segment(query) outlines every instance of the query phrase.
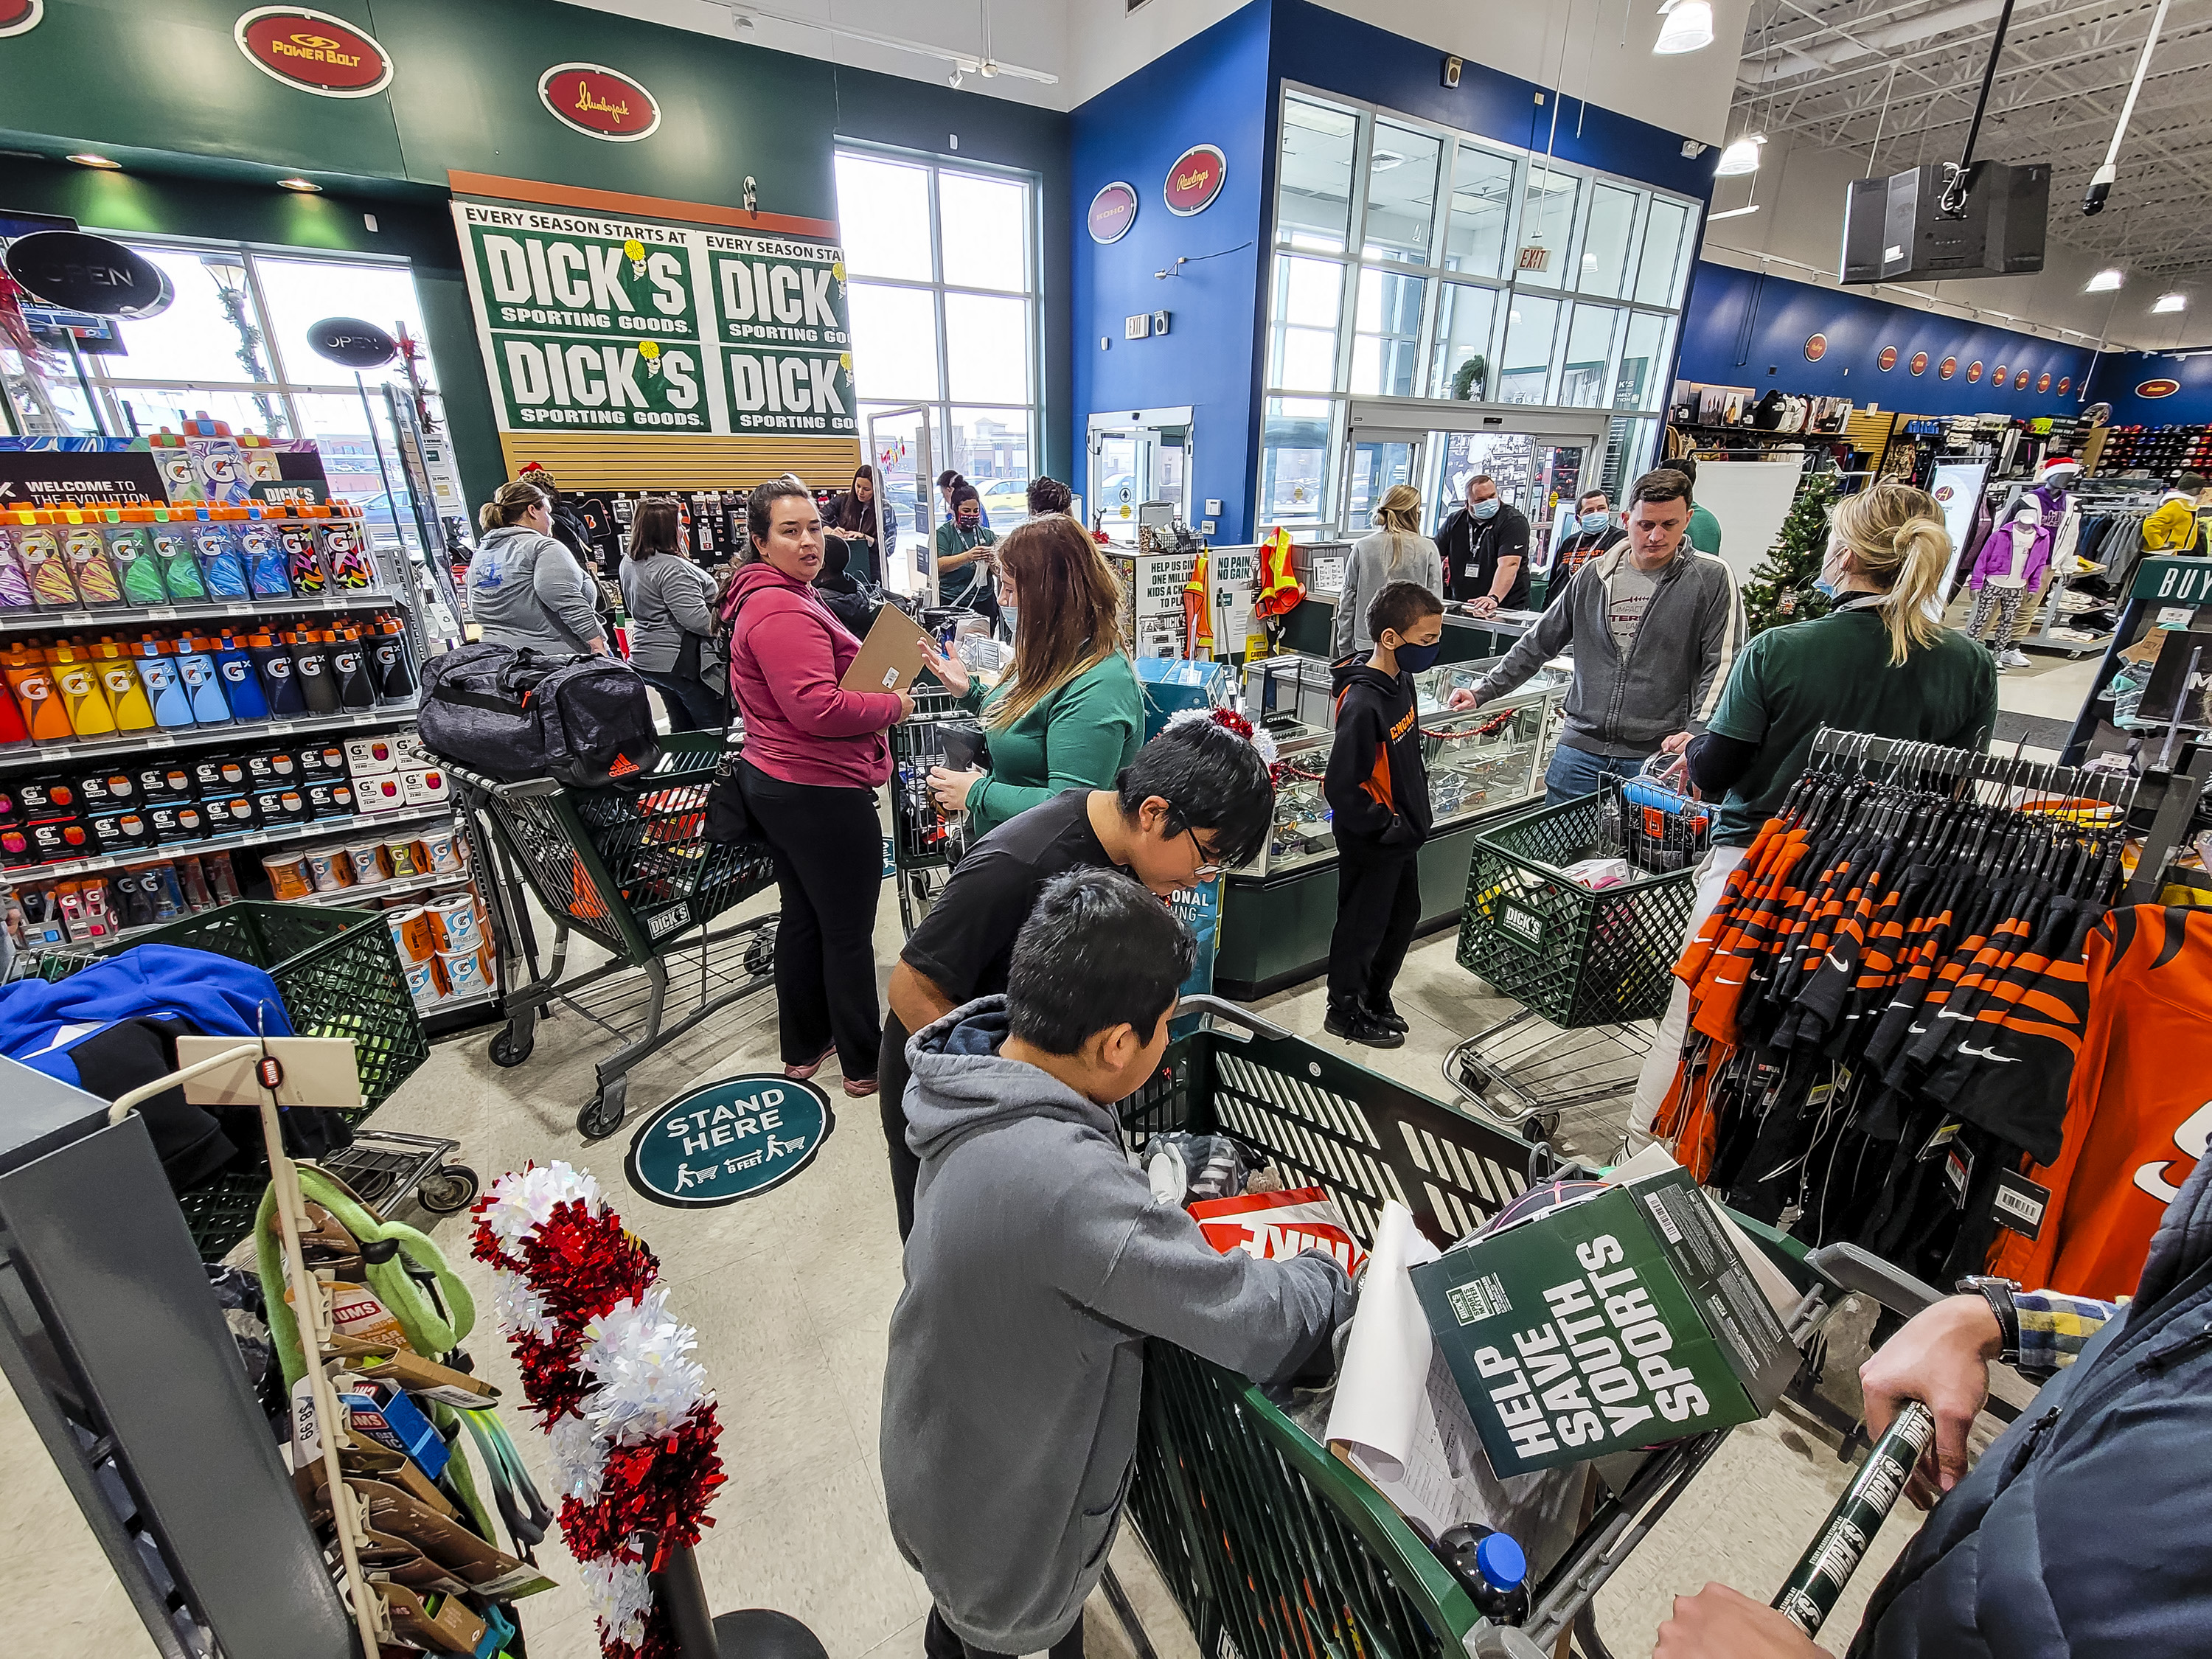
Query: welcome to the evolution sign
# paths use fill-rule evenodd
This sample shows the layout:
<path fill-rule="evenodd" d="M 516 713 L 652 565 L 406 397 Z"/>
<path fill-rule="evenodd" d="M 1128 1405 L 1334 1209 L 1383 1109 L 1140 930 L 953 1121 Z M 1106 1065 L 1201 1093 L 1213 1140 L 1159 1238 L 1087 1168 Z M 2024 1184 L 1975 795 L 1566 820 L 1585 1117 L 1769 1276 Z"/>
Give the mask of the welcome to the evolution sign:
<path fill-rule="evenodd" d="M 842 250 L 828 241 L 523 206 L 457 200 L 454 208 L 481 343 L 496 387 L 500 426 L 511 432 L 667 433 L 858 436 Z"/>

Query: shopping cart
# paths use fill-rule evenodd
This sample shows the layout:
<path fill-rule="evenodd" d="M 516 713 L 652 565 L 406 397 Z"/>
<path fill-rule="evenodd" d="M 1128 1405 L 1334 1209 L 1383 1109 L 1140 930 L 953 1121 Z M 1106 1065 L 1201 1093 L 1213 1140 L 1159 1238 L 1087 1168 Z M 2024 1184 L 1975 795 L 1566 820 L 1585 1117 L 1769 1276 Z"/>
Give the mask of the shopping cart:
<path fill-rule="evenodd" d="M 576 1116 L 579 1133 L 592 1139 L 614 1133 L 623 1120 L 629 1071 L 721 1009 L 772 982 L 775 920 L 772 915 L 714 931 L 708 924 L 774 882 L 771 854 L 758 843 L 720 844 L 705 838 L 706 795 L 723 753 L 721 732 L 670 733 L 653 769 L 603 787 L 567 788 L 549 778 L 503 783 L 449 763 L 460 813 L 478 854 L 477 868 L 499 873 L 485 883 L 501 959 L 506 1028 L 493 1037 L 489 1057 L 501 1066 L 521 1066 L 533 1052 L 536 1020 L 551 1017 L 555 1002 L 606 1032 L 620 1046 L 597 1066 L 597 1091 Z M 680 958 L 697 1002 L 680 1020 L 665 1023 L 672 960 Z M 569 976 L 568 959 L 572 933 L 607 951 L 609 960 Z M 555 928 L 549 960 L 541 969 L 527 896 L 534 896 Z M 639 1010 L 635 969 L 641 971 L 646 995 Z"/>
<path fill-rule="evenodd" d="M 1532 1590 L 1530 1617 L 1517 1629 L 1487 1625 L 1465 1589 L 1395 1510 L 1243 1378 L 1155 1338 L 1148 1343 L 1139 1441 L 1128 1498 L 1129 1515 L 1207 1659 L 1250 1656 L 1364 1656 L 1366 1659 L 1547 1659 L 1570 1630 L 1585 1659 L 1608 1659 L 1591 1613 L 1594 1595 L 1714 1455 L 1728 1430 L 1717 1430 L 1606 1463 L 1611 1487 L 1560 1560 Z M 1549 1150 L 1419 1094 L 1217 998 L 1186 998 L 1159 1075 L 1120 1109 L 1122 1133 L 1132 1147 L 1156 1133 L 1184 1129 L 1231 1136 L 1266 1156 L 1293 1182 L 1322 1187 L 1364 1247 L 1371 1244 L 1385 1200 L 1404 1202 L 1431 1240 L 1446 1244 L 1473 1231 L 1554 1164 Z M 1788 1324 L 1801 1351 L 1816 1346 L 1821 1325 L 1850 1291 L 1912 1313 L 1938 1294 L 1848 1245 L 1803 1254 L 1792 1240 L 1738 1218 L 1802 1297 Z"/>
<path fill-rule="evenodd" d="M 1630 781 L 1606 777 L 1595 793 L 1516 817 L 1477 835 L 1458 944 L 1458 962 L 1523 1007 L 1455 1045 L 1443 1061 L 1444 1078 L 1456 1097 L 1504 1123 L 1528 1129 L 1565 1155 L 1609 1161 L 1622 1129 L 1618 1104 L 1632 1089 L 1671 990 L 1671 975 L 1694 900 L 1695 868 L 1708 843 L 1711 809 L 1667 785 L 1648 766 L 1644 774 Z M 1622 860 L 1628 878 L 1616 886 L 1595 890 L 1562 873 L 1568 866 L 1595 857 Z"/>
<path fill-rule="evenodd" d="M 951 695 L 933 683 L 912 689 L 916 706 L 915 715 L 890 729 L 893 774 L 890 778 L 891 857 L 904 932 L 910 936 L 942 889 L 965 830 L 964 815 L 941 812 L 928 791 L 930 769 L 951 764 L 961 757 L 947 755 L 944 726 L 973 719 Z"/>
<path fill-rule="evenodd" d="M 243 900 L 185 919 L 110 950 L 50 954 L 40 963 L 42 976 L 54 981 L 82 969 L 98 958 L 148 944 L 204 950 L 261 968 L 270 975 L 297 1036 L 353 1039 L 363 1103 L 360 1109 L 335 1111 L 350 1127 L 369 1115 L 428 1058 L 428 1046 L 382 915 L 368 911 Z M 476 1175 L 445 1160 L 459 1143 L 362 1130 L 319 1162 L 349 1182 L 366 1176 L 381 1195 L 375 1200 L 387 1213 L 411 1195 L 438 1213 L 464 1207 L 474 1198 Z M 178 1198 L 191 1237 L 205 1260 L 220 1261 L 250 1230 L 269 1175 L 265 1162 L 250 1153 L 241 1164 Z"/>

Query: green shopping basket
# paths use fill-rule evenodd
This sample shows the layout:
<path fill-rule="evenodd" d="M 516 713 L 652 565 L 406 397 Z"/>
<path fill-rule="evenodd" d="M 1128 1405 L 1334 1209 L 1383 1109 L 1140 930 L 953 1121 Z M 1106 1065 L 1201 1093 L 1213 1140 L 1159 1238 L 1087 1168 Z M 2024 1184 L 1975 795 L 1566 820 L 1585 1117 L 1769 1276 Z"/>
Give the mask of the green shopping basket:
<path fill-rule="evenodd" d="M 1623 886 L 1595 891 L 1562 876 L 1561 870 L 1588 856 L 1625 854 L 1617 781 L 1606 780 L 1609 787 L 1586 797 L 1527 814 L 1476 835 L 1457 948 L 1460 964 L 1563 1030 L 1655 1018 L 1663 1013 L 1694 898 L 1695 860 L 1657 875 L 1638 870 Z"/>
<path fill-rule="evenodd" d="M 428 1057 L 428 1045 L 381 912 L 242 899 L 138 936 L 125 945 L 92 953 L 48 956 L 40 969 L 48 980 L 58 980 L 90 965 L 96 957 L 118 954 L 146 944 L 206 950 L 262 969 L 270 975 L 297 1035 L 353 1039 L 365 1105 L 338 1113 L 350 1126 L 390 1097 Z M 179 1199 L 194 1242 L 206 1260 L 218 1261 L 250 1231 L 268 1175 L 255 1143 L 252 1170 L 228 1171 Z"/>

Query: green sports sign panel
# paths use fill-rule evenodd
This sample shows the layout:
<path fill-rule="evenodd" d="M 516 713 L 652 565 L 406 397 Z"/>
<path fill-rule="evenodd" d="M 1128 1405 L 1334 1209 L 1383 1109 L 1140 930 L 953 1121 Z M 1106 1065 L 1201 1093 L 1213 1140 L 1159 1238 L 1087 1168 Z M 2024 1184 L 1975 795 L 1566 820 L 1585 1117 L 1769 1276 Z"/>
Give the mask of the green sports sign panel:
<path fill-rule="evenodd" d="M 752 235 L 638 218 L 459 200 L 453 208 L 483 351 L 492 368 L 501 428 L 510 432 L 671 433 L 854 437 L 859 433 L 842 252 L 835 244 L 789 235 Z"/>

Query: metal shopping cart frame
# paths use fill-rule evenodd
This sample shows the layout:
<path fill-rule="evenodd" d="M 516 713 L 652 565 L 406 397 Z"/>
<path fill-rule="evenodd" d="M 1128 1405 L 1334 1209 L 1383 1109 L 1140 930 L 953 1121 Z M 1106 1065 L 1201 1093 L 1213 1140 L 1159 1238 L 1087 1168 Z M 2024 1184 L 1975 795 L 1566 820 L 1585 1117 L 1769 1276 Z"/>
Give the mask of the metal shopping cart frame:
<path fill-rule="evenodd" d="M 706 795 L 723 755 L 723 733 L 713 731 L 666 734 L 653 769 L 601 789 L 568 788 L 549 778 L 505 783 L 449 763 L 459 812 L 484 872 L 500 959 L 505 1028 L 493 1037 L 489 1055 L 501 1067 L 521 1066 L 533 1052 L 537 1019 L 553 1017 L 555 1002 L 610 1035 L 619 1046 L 596 1066 L 596 1093 L 577 1115 L 578 1131 L 587 1139 L 604 1139 L 622 1127 L 630 1070 L 722 1009 L 772 983 L 776 917 L 767 916 L 715 930 L 713 919 L 774 884 L 773 860 L 764 845 L 714 843 L 705 839 Z M 688 955 L 684 979 L 696 981 L 696 1002 L 680 1019 L 666 1022 L 672 958 Z M 607 963 L 571 975 L 568 961 L 571 934 L 579 934 L 611 953 Z M 554 926 L 550 957 L 542 967 L 526 896 L 533 895 Z M 634 1012 L 635 969 L 647 987 L 642 1015 Z"/>
<path fill-rule="evenodd" d="M 953 696 L 933 682 L 913 687 L 916 714 L 890 729 L 892 771 L 888 787 L 891 823 L 891 860 L 904 933 L 910 937 L 940 892 L 954 860 L 956 818 L 949 819 L 918 791 L 930 768 L 947 763 L 939 728 L 945 724 L 975 718 Z"/>
<path fill-rule="evenodd" d="M 1139 1443 L 1127 1505 L 1140 1537 L 1208 1659 L 1276 1654 L 1367 1655 L 1367 1659 L 1547 1659 L 1571 1630 L 1585 1659 L 1607 1659 L 1590 1611 L 1595 1594 L 1711 1458 L 1729 1431 L 1721 1429 L 1605 1463 L 1611 1490 L 1560 1561 L 1533 1590 L 1530 1619 L 1520 1628 L 1493 1627 L 1397 1510 L 1244 1379 L 1157 1339 L 1149 1341 Z M 1386 1199 L 1404 1202 L 1431 1239 L 1448 1243 L 1482 1224 L 1554 1164 L 1550 1151 L 1487 1121 L 1432 1100 L 1218 998 L 1184 998 L 1160 1074 L 1118 1109 L 1124 1140 L 1134 1148 L 1152 1133 L 1186 1129 L 1230 1135 L 1267 1155 L 1291 1182 L 1322 1187 L 1364 1245 L 1371 1243 Z M 1864 1292 L 1910 1313 L 1937 1294 L 1847 1246 L 1806 1254 L 1793 1240 L 1738 1218 L 1802 1296 L 1788 1326 L 1803 1352 L 1849 1290 Z"/>

